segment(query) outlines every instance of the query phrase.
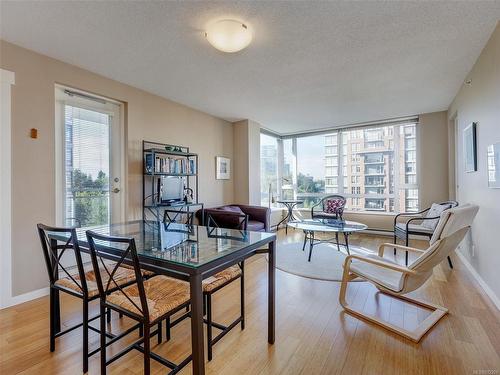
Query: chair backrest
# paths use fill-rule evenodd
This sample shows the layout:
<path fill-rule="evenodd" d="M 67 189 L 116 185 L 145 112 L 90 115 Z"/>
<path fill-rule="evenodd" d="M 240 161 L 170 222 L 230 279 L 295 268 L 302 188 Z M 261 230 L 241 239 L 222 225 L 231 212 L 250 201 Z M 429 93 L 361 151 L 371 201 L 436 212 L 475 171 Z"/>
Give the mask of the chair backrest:
<path fill-rule="evenodd" d="M 457 201 L 449 200 L 450 201 L 445 201 L 437 203 L 435 203 L 439 205 L 448 206 L 450 208 L 454 208 L 458 206 L 458 202 Z"/>
<path fill-rule="evenodd" d="M 53 285 L 57 280 L 61 271 L 73 282 L 76 284 L 81 291 L 82 295 L 86 295 L 88 291 L 82 259 L 75 228 L 52 227 L 39 223 L 37 228 L 41 244 L 48 273 L 50 284 Z M 75 278 L 74 276 L 61 261 L 63 256 L 67 251 L 71 251 L 74 255 L 79 276 Z M 56 235 L 67 239 L 64 241 L 58 241 L 53 237 Z M 51 232 L 54 236 L 50 237 Z"/>
<path fill-rule="evenodd" d="M 430 244 L 432 244 L 449 234 L 454 233 L 450 231 L 458 226 L 462 225 L 461 221 L 471 224 L 479 209 L 479 207 L 474 205 L 467 204 L 465 205 L 451 208 L 446 210 L 441 213 L 440 218 L 436 227 L 430 240 Z"/>
<path fill-rule="evenodd" d="M 479 209 L 477 205 L 464 205 L 447 210 L 443 212 L 440 218 L 437 229 L 439 229 L 439 237 L 430 242 L 430 247 L 413 262 L 409 265 L 409 269 L 416 271 L 418 275 L 408 275 L 405 284 L 404 292 L 409 292 L 418 288 L 431 276 L 433 268 L 444 260 L 459 246 L 469 229 Z"/>
<path fill-rule="evenodd" d="M 107 295 L 113 290 L 121 294 L 132 308 L 134 315 L 141 319 L 148 318 L 149 313 L 143 279 L 134 238 L 116 237 L 107 236 L 91 231 L 87 231 L 86 234 L 91 254 L 91 258 L 100 295 L 101 301 L 107 302 Z M 138 292 L 138 296 L 131 295 L 124 290 L 121 283 L 117 279 L 124 267 L 127 268 L 133 268 Z M 127 286 L 132 285 L 127 282 Z"/>
<path fill-rule="evenodd" d="M 247 230 L 248 224 L 248 215 L 243 213 L 241 214 L 233 212 L 211 210 L 206 213 L 207 223 L 206 225 L 209 227 L 213 226 L 222 228 L 242 230 Z"/>

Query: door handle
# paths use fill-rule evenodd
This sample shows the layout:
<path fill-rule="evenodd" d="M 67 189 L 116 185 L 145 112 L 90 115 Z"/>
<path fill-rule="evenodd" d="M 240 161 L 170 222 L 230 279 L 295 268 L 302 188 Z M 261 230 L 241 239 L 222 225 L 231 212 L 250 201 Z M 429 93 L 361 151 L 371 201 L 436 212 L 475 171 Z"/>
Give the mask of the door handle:
<path fill-rule="evenodd" d="M 111 191 L 113 191 L 113 193 L 119 193 L 120 191 L 120 189 L 119 188 L 115 188 Z"/>

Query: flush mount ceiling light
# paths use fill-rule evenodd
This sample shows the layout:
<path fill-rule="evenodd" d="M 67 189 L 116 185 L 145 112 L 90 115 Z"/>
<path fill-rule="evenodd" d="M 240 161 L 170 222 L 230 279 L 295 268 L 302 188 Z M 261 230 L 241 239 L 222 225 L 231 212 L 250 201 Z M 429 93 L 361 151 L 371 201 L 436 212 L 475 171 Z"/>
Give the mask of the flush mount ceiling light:
<path fill-rule="evenodd" d="M 209 43 L 218 50 L 229 53 L 237 52 L 247 47 L 252 40 L 253 35 L 248 26 L 241 22 L 236 20 L 225 19 L 213 22 L 206 27 L 205 35 Z"/>

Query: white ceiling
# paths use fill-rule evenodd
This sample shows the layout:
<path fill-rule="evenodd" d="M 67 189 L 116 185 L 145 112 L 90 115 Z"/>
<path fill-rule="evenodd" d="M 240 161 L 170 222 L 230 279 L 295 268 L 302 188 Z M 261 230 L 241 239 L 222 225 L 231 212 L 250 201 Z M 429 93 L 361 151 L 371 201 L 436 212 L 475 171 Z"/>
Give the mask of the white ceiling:
<path fill-rule="evenodd" d="M 500 1 L 436 2 L 226 2 L 92 2 L 76 1 L 54 2 L 2 2 L 0 6 L 0 38 L 229 120 L 250 118 L 273 130 L 284 133 L 308 130 L 442 110 L 447 108 L 488 39 L 500 17 Z M 245 51 L 230 55 L 216 51 L 204 39 L 202 30 L 209 21 L 221 17 L 236 17 L 248 22 L 255 31 L 254 41 Z"/>

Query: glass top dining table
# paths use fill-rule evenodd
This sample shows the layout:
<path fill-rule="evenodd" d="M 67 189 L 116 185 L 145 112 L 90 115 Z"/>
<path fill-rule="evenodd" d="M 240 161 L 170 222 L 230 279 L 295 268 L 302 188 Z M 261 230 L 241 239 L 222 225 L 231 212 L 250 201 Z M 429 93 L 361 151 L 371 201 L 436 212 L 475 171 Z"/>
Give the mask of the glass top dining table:
<path fill-rule="evenodd" d="M 274 344 L 275 338 L 275 259 L 276 237 L 274 233 L 248 231 L 174 223 L 138 220 L 115 224 L 76 229 L 78 243 L 81 251 L 90 252 L 85 231 L 90 230 L 99 234 L 118 237 L 134 237 L 136 244 L 137 253 L 142 267 L 158 274 L 163 274 L 188 281 L 190 285 L 191 305 L 191 337 L 193 374 L 200 375 L 205 373 L 204 359 L 203 312 L 203 303 L 202 280 L 253 255 L 260 253 L 268 253 L 268 343 Z M 52 241 L 68 241 L 59 232 L 47 233 Z M 95 244 L 99 246 L 108 246 L 118 253 L 122 250 L 104 242 Z"/>
<path fill-rule="evenodd" d="M 156 264 L 169 263 L 177 268 L 199 268 L 219 259 L 224 258 L 243 249 L 250 247 L 258 247 L 266 244 L 276 237 L 274 233 L 248 231 L 174 223 L 166 223 L 155 221 L 145 221 L 140 220 L 122 223 L 76 229 L 79 244 L 84 248 L 88 246 L 85 231 L 90 230 L 102 235 L 134 238 L 138 255 L 142 262 L 150 261 Z M 62 237 L 60 233 L 53 233 L 52 238 Z M 103 243 L 97 242 L 98 245 L 107 246 Z"/>

